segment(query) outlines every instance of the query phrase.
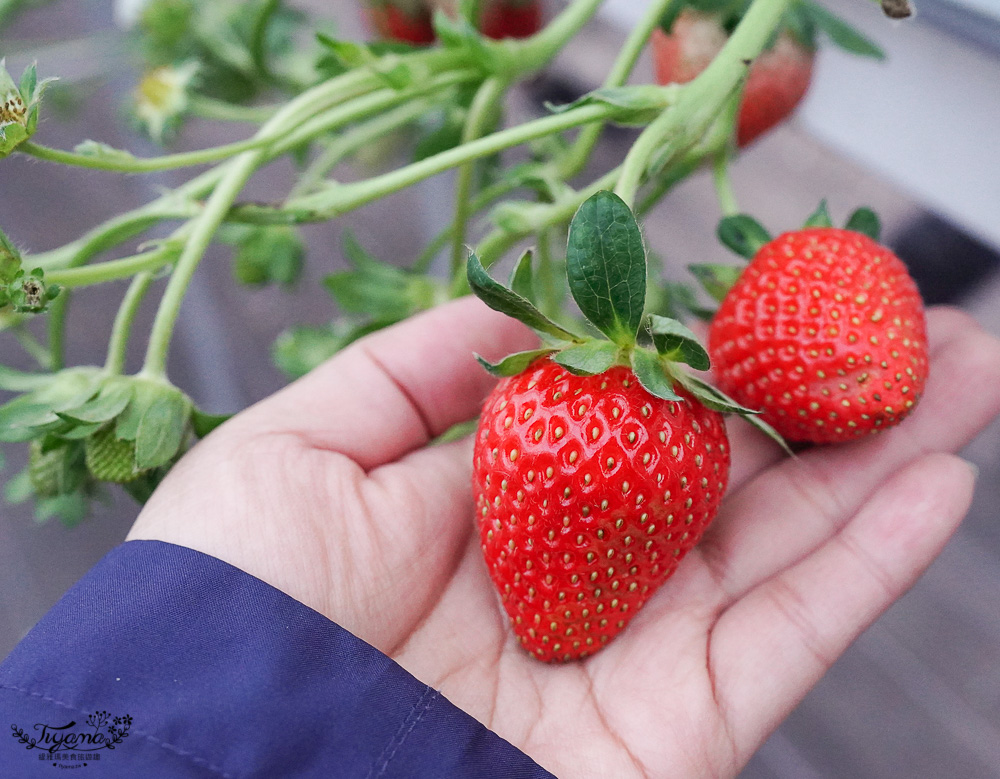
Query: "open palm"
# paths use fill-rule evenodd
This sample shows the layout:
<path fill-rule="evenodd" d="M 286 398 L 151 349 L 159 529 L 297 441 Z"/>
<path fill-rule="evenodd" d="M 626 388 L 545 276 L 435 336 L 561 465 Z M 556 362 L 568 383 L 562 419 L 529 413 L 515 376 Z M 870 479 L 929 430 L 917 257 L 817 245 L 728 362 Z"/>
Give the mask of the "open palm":
<path fill-rule="evenodd" d="M 915 414 L 898 428 L 856 444 L 808 451 L 793 461 L 738 422 L 732 428 L 733 471 L 728 499 L 703 541 L 616 641 L 585 662 L 545 666 L 521 651 L 501 611 L 482 560 L 472 517 L 469 441 L 427 447 L 427 443 L 453 424 L 475 416 L 493 381 L 470 357 L 474 350 L 491 359 L 531 345 L 533 336 L 520 326 L 468 298 L 363 340 L 303 379 L 238 416 L 210 436 L 179 463 L 142 512 L 129 538 L 167 540 L 216 556 L 272 584 L 366 640 L 559 776 L 732 776 L 858 634 L 910 586 L 944 544 L 968 508 L 974 479 L 971 469 L 952 455 L 1000 411 L 1000 344 L 956 311 L 931 313 L 932 374 L 926 394 Z"/>

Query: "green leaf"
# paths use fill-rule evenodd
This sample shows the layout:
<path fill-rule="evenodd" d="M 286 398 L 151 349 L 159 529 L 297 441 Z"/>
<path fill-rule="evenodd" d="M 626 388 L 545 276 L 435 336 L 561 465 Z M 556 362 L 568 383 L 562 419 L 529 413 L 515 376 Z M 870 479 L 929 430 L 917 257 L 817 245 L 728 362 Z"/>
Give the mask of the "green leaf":
<path fill-rule="evenodd" d="M 548 319 L 530 302 L 494 280 L 489 275 L 474 252 L 470 252 L 467 264 L 467 276 L 472 291 L 489 307 L 514 318 L 537 331 L 565 341 L 580 341 L 579 337 Z"/>
<path fill-rule="evenodd" d="M 804 228 L 828 228 L 833 226 L 832 218 L 829 213 L 825 198 L 814 213 L 810 215 L 804 224 Z"/>
<path fill-rule="evenodd" d="M 11 504 L 18 504 L 23 503 L 30 499 L 34 493 L 29 470 L 30 469 L 26 468 L 7 481 L 4 487 L 4 497 L 6 501 Z"/>
<path fill-rule="evenodd" d="M 157 400 L 148 406 L 138 425 L 136 440 L 136 469 L 143 470 L 164 465 L 170 461 L 178 451 L 183 441 L 191 408 L 189 402 L 180 392 L 175 390 L 161 393 Z"/>
<path fill-rule="evenodd" d="M 672 361 L 684 363 L 697 370 L 708 370 L 711 364 L 708 352 L 703 347 L 694 333 L 680 322 L 675 319 L 650 315 L 650 328 L 656 348 L 660 355 Z"/>
<path fill-rule="evenodd" d="M 529 249 L 524 252 L 516 263 L 511 276 L 510 283 L 510 289 L 516 294 L 528 300 L 532 300 L 534 296 L 533 285 L 533 272 L 532 268 L 533 252 Z"/>
<path fill-rule="evenodd" d="M 690 315 L 704 322 L 710 322 L 713 318 L 716 311 L 703 305 L 692 288 L 686 284 L 678 282 L 666 282 L 663 286 L 664 298 L 662 310 L 673 318 L 678 318 L 686 314 Z"/>
<path fill-rule="evenodd" d="M 204 412 L 194 407 L 191 415 L 192 427 L 195 433 L 199 438 L 203 438 L 230 419 L 232 418 L 233 414 L 227 414 L 217 415 Z"/>
<path fill-rule="evenodd" d="M 881 47 L 849 24 L 818 4 L 807 0 L 801 0 L 802 6 L 809 15 L 818 30 L 825 34 L 833 44 L 850 53 L 879 60 L 885 60 L 885 54 Z"/>
<path fill-rule="evenodd" d="M 0 365 L 0 389 L 10 391 L 24 392 L 39 389 L 50 384 L 54 378 L 53 374 L 31 373 L 23 372 Z"/>
<path fill-rule="evenodd" d="M 619 356 L 620 348 L 612 342 L 601 340 L 593 340 L 577 346 L 570 347 L 561 351 L 553 358 L 556 363 L 564 367 L 572 373 L 579 376 L 591 376 L 603 373 L 617 363 Z"/>
<path fill-rule="evenodd" d="M 619 124 L 627 125 L 644 126 L 661 114 L 671 104 L 670 93 L 661 86 L 651 85 L 639 85 L 637 86 L 603 87 L 586 94 L 569 104 L 555 105 L 546 102 L 546 108 L 551 112 L 557 114 L 588 105 L 608 105 L 622 110 L 616 115 L 613 121 Z"/>
<path fill-rule="evenodd" d="M 847 222 L 846 229 L 861 233 L 867 236 L 876 242 L 880 242 L 881 232 L 881 223 L 879 217 L 872 209 L 863 207 L 858 209 L 852 213 Z"/>
<path fill-rule="evenodd" d="M 240 283 L 254 286 L 275 283 L 288 287 L 294 285 L 300 278 L 304 263 L 305 248 L 295 229 L 289 226 L 267 226 L 248 229 L 239 240 L 234 257 L 233 272 L 235 279 Z"/>
<path fill-rule="evenodd" d="M 724 300 L 729 291 L 742 275 L 743 269 L 737 266 L 718 264 L 697 264 L 688 266 L 688 270 L 696 277 L 705 291 L 714 299 L 720 303 Z"/>
<path fill-rule="evenodd" d="M 721 219 L 717 229 L 717 236 L 722 243 L 736 253 L 748 259 L 752 259 L 761 248 L 773 239 L 765 228 L 751 216 L 744 214 L 740 214 Z"/>
<path fill-rule="evenodd" d="M 125 409 L 132 397 L 132 386 L 127 381 L 110 381 L 103 386 L 97 395 L 79 406 L 60 411 L 58 416 L 85 423 L 100 423 L 105 422 L 115 417 Z"/>
<path fill-rule="evenodd" d="M 675 391 L 673 387 L 673 379 L 667 376 L 660 358 L 655 354 L 645 349 L 638 348 L 633 350 L 631 358 L 632 369 L 642 386 L 651 394 L 665 400 L 679 401 L 683 399 Z"/>
<path fill-rule="evenodd" d="M 646 294 L 646 255 L 640 228 L 628 205 L 614 193 L 602 190 L 590 198 L 581 206 L 571 223 L 567 249 L 567 271 L 570 290 L 582 313 L 598 329 L 620 346 L 633 345 L 641 323 Z"/>
<path fill-rule="evenodd" d="M 500 377 L 508 377 L 518 375 L 528 368 L 534 361 L 550 354 L 555 350 L 550 348 L 528 351 L 512 354 L 495 364 L 489 362 L 477 354 L 473 356 L 492 375 Z"/>

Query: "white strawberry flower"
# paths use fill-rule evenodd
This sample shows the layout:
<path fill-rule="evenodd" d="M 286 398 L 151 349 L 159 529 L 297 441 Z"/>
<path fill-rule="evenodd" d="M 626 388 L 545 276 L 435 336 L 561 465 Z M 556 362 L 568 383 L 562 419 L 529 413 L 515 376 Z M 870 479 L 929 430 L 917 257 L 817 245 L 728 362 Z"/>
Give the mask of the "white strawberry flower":
<path fill-rule="evenodd" d="M 136 115 L 147 127 L 152 137 L 158 140 L 162 138 L 165 129 L 170 123 L 183 115 L 189 105 L 189 87 L 198 69 L 197 62 L 188 62 L 181 65 L 157 67 L 145 75 L 134 93 Z"/>

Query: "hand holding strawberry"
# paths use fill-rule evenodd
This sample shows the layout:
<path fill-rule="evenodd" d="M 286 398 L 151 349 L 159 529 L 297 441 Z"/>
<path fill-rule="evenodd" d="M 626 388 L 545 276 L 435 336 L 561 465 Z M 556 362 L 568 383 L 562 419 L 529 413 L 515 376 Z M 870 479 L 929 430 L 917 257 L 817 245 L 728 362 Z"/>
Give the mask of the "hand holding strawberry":
<path fill-rule="evenodd" d="M 938 453 L 958 450 L 1000 410 L 1000 346 L 963 315 L 939 310 L 929 317 L 934 371 L 920 406 L 903 427 L 849 448 L 824 448 L 787 460 L 765 438 L 734 427 L 730 492 L 709 532 L 619 637 L 590 659 L 562 666 L 542 664 L 523 651 L 500 607 L 482 558 L 469 490 L 470 442 L 426 446 L 429 439 L 478 412 L 494 381 L 472 359 L 473 350 L 493 360 L 536 343 L 526 329 L 466 298 L 356 343 L 324 366 L 218 429 L 179 462 L 144 509 L 130 537 L 157 539 L 207 551 L 277 586 L 379 648 L 560 777 L 632 775 L 638 765 L 649 774 L 682 777 L 732 776 L 858 633 L 912 583 L 954 529 L 966 508 L 973 478 L 960 460 Z"/>

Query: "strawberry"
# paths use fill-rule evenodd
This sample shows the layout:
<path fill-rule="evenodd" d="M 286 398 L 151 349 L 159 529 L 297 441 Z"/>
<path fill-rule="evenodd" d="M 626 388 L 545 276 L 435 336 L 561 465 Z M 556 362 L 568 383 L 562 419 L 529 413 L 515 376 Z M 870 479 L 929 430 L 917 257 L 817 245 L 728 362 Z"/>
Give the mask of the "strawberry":
<path fill-rule="evenodd" d="M 384 38 L 417 45 L 428 45 L 436 41 L 429 8 L 419 0 L 371 0 L 367 11 L 370 22 L 377 33 Z"/>
<path fill-rule="evenodd" d="M 593 653 L 621 631 L 694 546 L 716 513 L 728 480 L 729 452 L 723 419 L 679 388 L 680 401 L 664 401 L 645 390 L 630 369 L 618 365 L 596 376 L 577 376 L 545 357 L 519 375 L 501 381 L 486 402 L 475 444 L 473 481 L 482 550 L 505 609 L 524 648 L 544 661 L 578 659 Z"/>
<path fill-rule="evenodd" d="M 482 549 L 488 570 L 520 642 L 534 657 L 547 661 L 575 660 L 592 654 L 619 633 L 695 545 L 715 515 L 728 481 L 729 450 L 721 412 L 750 413 L 682 367 L 707 370 L 710 358 L 693 333 L 676 320 L 646 314 L 646 257 L 640 229 L 629 207 L 611 192 L 598 192 L 582 206 L 570 225 L 566 264 L 569 289 L 582 314 L 602 337 L 583 336 L 547 318 L 529 301 L 532 286 L 530 252 L 516 265 L 510 289 L 491 279 L 473 253 L 468 262 L 469 286 L 489 305 L 535 328 L 546 339 L 544 348 L 509 356 L 495 365 L 480 360 L 492 373 L 504 377 L 485 403 L 474 445 L 473 491 Z"/>
<path fill-rule="evenodd" d="M 115 426 L 111 424 L 100 429 L 86 439 L 85 454 L 87 467 L 93 476 L 99 480 L 124 484 L 136 479 L 144 472 L 136 466 L 135 441 L 121 440 L 115 436 Z"/>
<path fill-rule="evenodd" d="M 811 81 L 815 50 L 794 38 L 788 31 L 784 29 L 771 47 L 759 56 L 750 69 L 737 121 L 737 144 L 743 148 L 788 117 L 805 96 Z M 690 82 L 703 71 L 725 44 L 728 35 L 719 18 L 685 9 L 676 19 L 668 33 L 659 28 L 654 32 L 652 40 L 656 79 L 661 84 Z"/>
<path fill-rule="evenodd" d="M 898 424 L 916 405 L 924 389 L 928 371 L 926 320 L 918 289 L 901 261 L 872 237 L 852 229 L 814 226 L 784 234 L 755 250 L 751 262 L 726 295 L 709 329 L 709 348 L 718 385 L 743 405 L 763 410 L 763 418 L 788 440 L 824 443 L 847 441 Z"/>
<path fill-rule="evenodd" d="M 481 17 L 480 28 L 483 34 L 493 39 L 514 38 L 526 38 L 538 32 L 542 25 L 542 9 L 538 0 L 494 0 L 486 3 Z"/>

